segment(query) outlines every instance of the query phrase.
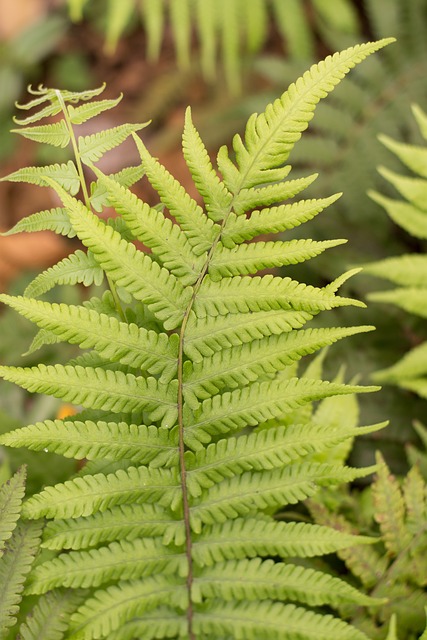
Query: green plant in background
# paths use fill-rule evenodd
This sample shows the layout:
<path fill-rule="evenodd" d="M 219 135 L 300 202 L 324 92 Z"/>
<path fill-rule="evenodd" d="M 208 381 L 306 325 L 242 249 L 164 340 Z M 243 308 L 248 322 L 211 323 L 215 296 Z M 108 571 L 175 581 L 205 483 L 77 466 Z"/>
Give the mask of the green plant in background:
<path fill-rule="evenodd" d="M 335 424 L 312 421 L 298 412 L 302 422 L 291 422 L 292 411 L 318 400 L 372 389 L 295 375 L 292 363 L 339 339 L 366 331 L 372 327 L 302 329 L 315 314 L 335 307 L 361 304 L 335 294 L 353 271 L 320 289 L 283 277 L 247 275 L 268 267 L 300 263 L 343 241 L 256 241 L 257 236 L 285 231 L 310 219 L 336 200 L 336 196 L 276 205 L 301 193 L 314 177 L 288 179 L 287 157 L 311 119 L 316 106 L 356 64 L 392 40 L 352 47 L 315 65 L 262 113 L 249 118 L 244 137 L 233 138 L 234 162 L 225 146 L 218 154 L 219 179 L 187 111 L 183 140 L 183 154 L 206 209 L 202 209 L 150 154 L 135 133 L 145 125 L 124 125 L 88 136 L 76 136 L 75 126 L 116 105 L 116 101 L 87 101 L 101 93 L 103 88 L 80 94 L 40 88 L 26 107 L 38 110 L 20 122 L 22 135 L 59 146 L 72 142 L 74 162 L 40 168 L 30 167 L 7 177 L 54 187 L 64 206 L 27 217 L 14 230 L 48 229 L 79 238 L 86 248 L 34 280 L 24 296 L 1 295 L 1 299 L 48 333 L 89 350 L 65 365 L 0 368 L 1 376 L 33 392 L 49 394 L 84 407 L 73 419 L 38 422 L 0 437 L 2 445 L 53 451 L 66 457 L 89 460 L 75 479 L 42 490 L 24 503 L 22 513 L 29 521 L 48 518 L 41 547 L 54 551 L 54 557 L 41 558 L 27 581 L 26 594 L 43 594 L 37 611 L 45 611 L 45 599 L 67 587 L 85 600 L 71 613 L 67 639 L 185 637 L 286 638 L 364 640 L 367 636 L 337 617 L 314 607 L 350 602 L 375 606 L 381 602 L 362 596 L 343 580 L 297 565 L 292 559 L 316 556 L 373 540 L 306 523 L 276 521 L 272 514 L 284 504 L 295 504 L 324 487 L 350 481 L 372 471 L 314 458 L 324 451 L 375 427 L 338 429 Z M 104 176 L 93 163 L 130 134 L 135 138 L 145 174 L 172 218 L 140 201 L 128 188 L 142 169 L 130 167 L 113 176 Z M 54 304 L 35 299 L 54 283 L 92 282 L 105 273 L 110 291 L 81 305 Z M 120 217 L 104 222 L 94 213 L 108 203 Z M 92 168 L 97 178 L 88 191 L 82 165 Z M 62 114 L 59 122 L 32 126 L 46 116 Z M 132 242 L 139 239 L 152 253 L 142 253 Z M 81 188 L 83 201 L 74 197 Z"/>
<path fill-rule="evenodd" d="M 372 199 L 384 207 L 392 220 L 410 234 L 422 241 L 427 239 L 427 147 L 410 145 L 395 141 L 383 135 L 379 137 L 383 144 L 398 157 L 403 164 L 417 176 L 402 175 L 383 167 L 379 167 L 379 172 L 399 193 L 406 200 L 395 200 L 372 190 L 369 194 Z M 366 265 L 366 272 L 379 277 L 384 278 L 399 286 L 391 290 L 381 292 L 371 293 L 369 297 L 373 301 L 394 304 L 408 312 L 427 319 L 427 285 L 424 277 L 427 272 L 427 255 L 423 253 L 413 253 L 389 258 Z M 381 383 L 394 384 L 419 394 L 422 398 L 427 398 L 427 342 L 422 342 L 395 364 L 385 370 L 376 372 L 373 377 Z M 427 141 L 427 115 L 416 105 L 412 109 L 423 137 Z"/>
<path fill-rule="evenodd" d="M 258 53 L 266 42 L 270 29 L 270 20 L 274 21 L 289 55 L 305 62 L 313 60 L 315 47 L 315 30 L 342 34 L 342 38 L 359 34 L 359 23 L 357 13 L 351 0 L 310 0 L 313 24 L 309 23 L 307 8 L 301 0 L 252 0 L 248 2 L 244 0 L 126 0 L 119 2 L 112 0 L 67 0 L 72 20 L 81 20 L 85 9 L 105 16 L 106 47 L 108 52 L 113 52 L 125 29 L 138 15 L 142 22 L 147 40 L 147 59 L 154 61 L 158 60 L 166 31 L 172 29 L 178 66 L 182 69 L 188 69 L 191 65 L 192 36 L 195 31 L 200 49 L 200 63 L 203 76 L 209 81 L 214 80 L 217 74 L 219 53 L 229 89 L 232 93 L 241 93 L 241 80 L 245 57 Z"/>
<path fill-rule="evenodd" d="M 307 503 L 314 521 L 324 526 L 331 526 L 342 532 L 375 536 L 380 532 L 382 543 L 372 547 L 354 547 L 337 552 L 352 577 L 351 583 L 369 596 L 387 599 L 381 606 L 361 611 L 350 605 L 346 605 L 340 609 L 341 616 L 362 630 L 373 640 L 383 640 L 390 620 L 397 616 L 397 620 L 400 637 L 409 640 L 415 640 L 425 627 L 427 568 L 425 554 L 427 542 L 427 485 L 417 465 L 412 467 L 402 481 L 394 477 L 380 454 L 378 454 L 378 472 L 372 484 L 362 491 L 343 489 L 334 493 L 326 491 Z M 335 575 L 336 567 L 331 572 Z"/>

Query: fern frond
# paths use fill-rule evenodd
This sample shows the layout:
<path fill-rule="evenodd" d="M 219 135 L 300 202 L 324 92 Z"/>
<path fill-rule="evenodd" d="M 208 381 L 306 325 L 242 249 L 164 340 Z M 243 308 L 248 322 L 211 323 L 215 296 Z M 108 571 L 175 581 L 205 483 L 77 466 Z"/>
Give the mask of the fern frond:
<path fill-rule="evenodd" d="M 219 434 L 238 430 L 250 425 L 255 425 L 283 415 L 288 411 L 309 402 L 333 395 L 376 390 L 375 387 L 365 387 L 335 384 L 317 380 L 292 378 L 291 380 L 255 383 L 234 391 L 225 393 L 203 401 L 201 407 L 193 412 L 186 410 L 187 427 L 184 439 L 190 448 L 200 448 L 200 441 L 208 443 L 214 433 Z"/>
<path fill-rule="evenodd" d="M 313 313 L 332 308 L 352 304 L 356 306 L 365 306 L 361 302 L 342 297 L 335 296 L 328 286 L 323 289 L 300 283 L 287 277 L 283 278 L 268 275 L 251 277 L 248 276 L 225 278 L 217 282 L 206 276 L 200 288 L 198 297 L 194 305 L 194 309 L 198 317 L 232 314 L 262 311 L 269 311 L 275 309 L 291 309 Z"/>
<path fill-rule="evenodd" d="M 101 474 L 83 476 L 55 486 L 45 488 L 42 492 L 28 499 L 23 508 L 23 514 L 29 518 L 39 518 L 44 515 L 48 517 L 63 518 L 86 516 L 120 504 L 144 502 L 161 504 L 169 506 L 179 487 L 174 472 L 170 470 L 149 469 L 146 467 L 131 467 L 126 470 L 121 470 L 107 475 Z"/>
<path fill-rule="evenodd" d="M 319 174 L 313 174 L 304 178 L 300 178 L 291 180 L 286 180 L 277 183 L 264 186 L 260 188 L 241 189 L 239 193 L 234 199 L 234 213 L 239 216 L 248 211 L 278 203 L 294 197 L 311 185 L 317 178 Z M 289 166 L 289 172 L 292 167 Z"/>
<path fill-rule="evenodd" d="M 256 558 L 249 560 L 240 560 L 217 564 L 212 567 L 204 568 L 197 577 L 196 584 L 204 597 L 218 597 L 226 601 L 235 600 L 242 601 L 249 601 L 261 599 L 270 599 L 291 600 L 315 606 L 319 606 L 327 604 L 335 606 L 348 602 L 368 606 L 384 601 L 362 594 L 350 585 L 339 579 L 315 570 L 296 565 Z"/>
<path fill-rule="evenodd" d="M 183 154 L 194 181 L 201 196 L 203 197 L 207 213 L 212 220 L 217 221 L 222 220 L 224 213 L 229 210 L 233 197 L 218 177 L 213 167 L 206 149 L 192 121 L 190 108 L 188 108 L 185 117 L 185 124 L 183 134 Z"/>
<path fill-rule="evenodd" d="M 166 385 L 159 382 L 154 378 L 137 377 L 131 374 L 125 374 L 120 371 L 112 371 L 96 368 L 66 365 L 39 365 L 31 368 L 11 367 L 0 367 L 0 376 L 7 380 L 12 381 L 33 393 L 46 393 L 62 399 L 67 402 L 94 409 L 110 410 L 116 413 L 124 411 L 130 412 L 134 410 L 146 409 L 153 420 L 159 419 L 163 421 L 164 426 L 173 426 L 176 420 L 177 412 L 175 393 L 176 386 L 175 381 Z"/>
<path fill-rule="evenodd" d="M 427 318 L 427 288 L 406 287 L 404 288 L 399 288 L 389 291 L 377 292 L 369 294 L 370 300 L 383 303 L 391 303 L 403 309 L 408 312 Z"/>
<path fill-rule="evenodd" d="M 71 619 L 71 631 L 70 640 L 89 640 L 93 638 L 108 636 L 112 632 L 120 628 L 134 617 L 139 617 L 159 606 L 169 606 L 185 608 L 187 600 L 187 594 L 183 582 L 171 577 L 154 576 L 143 580 L 125 582 L 119 586 L 112 585 L 103 591 L 99 591 L 75 612 Z"/>
<path fill-rule="evenodd" d="M 242 189 L 280 180 L 283 174 L 281 167 L 287 159 L 294 145 L 308 125 L 319 99 L 325 98 L 351 69 L 369 55 L 393 41 L 389 38 L 376 42 L 356 46 L 330 56 L 309 70 L 278 99 L 267 107 L 264 113 L 259 115 L 255 114 L 250 118 L 246 126 L 244 143 L 238 134 L 233 141 L 233 148 L 236 154 L 236 167 L 229 158 L 227 148 L 223 146 L 218 155 L 218 165 L 227 187 L 233 194 Z"/>
<path fill-rule="evenodd" d="M 52 550 L 73 549 L 77 550 L 96 546 L 100 544 L 123 539 L 132 540 L 149 536 L 163 537 L 164 539 L 175 540 L 179 544 L 179 538 L 183 539 L 183 522 L 177 521 L 171 521 L 169 510 L 157 504 L 150 504 L 145 502 L 141 504 L 124 504 L 99 512 L 87 517 L 60 520 L 58 519 L 48 522 L 44 530 L 42 546 Z"/>
<path fill-rule="evenodd" d="M 6 236 L 23 232 L 32 232 L 46 230 L 51 230 L 58 234 L 71 238 L 75 237 L 75 233 L 71 225 L 65 209 L 57 207 L 53 209 L 38 212 L 19 220 L 17 224 L 8 231 L 0 235 Z"/>
<path fill-rule="evenodd" d="M 118 286 L 123 287 L 137 299 L 143 301 L 156 316 L 163 321 L 166 329 L 173 329 L 181 321 L 185 307 L 191 296 L 191 288 L 186 288 L 166 269 L 162 268 L 149 257 L 136 249 L 134 245 L 121 238 L 120 234 L 102 222 L 81 203 L 69 197 L 65 191 L 55 186 L 67 210 L 74 228 L 79 238 L 93 254 L 98 264 L 105 270 Z"/>
<path fill-rule="evenodd" d="M 328 614 L 321 615 L 291 604 L 284 605 L 276 602 L 245 603 L 233 604 L 220 602 L 217 606 L 213 605 L 207 611 L 199 613 L 195 616 L 195 630 L 203 634 L 213 634 L 217 637 L 226 637 L 230 635 L 236 638 L 248 640 L 257 640 L 261 637 L 266 640 L 273 640 L 279 637 L 284 640 L 292 640 L 297 637 L 306 640 L 328 640 L 335 638 L 342 640 L 368 640 L 367 636 L 345 622 Z"/>
<path fill-rule="evenodd" d="M 20 640 L 61 640 L 67 631 L 70 617 L 80 603 L 82 599 L 81 595 L 69 591 L 67 592 L 54 591 L 39 598 L 37 604 L 26 618 L 19 628 L 19 636 Z"/>
<path fill-rule="evenodd" d="M 177 337 L 146 330 L 133 324 L 120 322 L 115 318 L 84 307 L 61 304 L 53 304 L 24 297 L 12 297 L 0 293 L 0 301 L 14 308 L 41 328 L 52 332 L 63 340 L 79 345 L 81 349 L 94 348 L 101 357 L 111 361 L 118 361 L 136 368 L 140 368 L 154 374 L 161 374 L 162 383 L 175 377 L 177 365 L 178 343 Z"/>
<path fill-rule="evenodd" d="M 70 422 L 66 420 L 43 421 L 8 433 L 1 436 L 2 440 L 7 446 L 16 447 L 24 446 L 32 450 L 43 450 L 47 449 L 58 454 L 77 459 L 106 459 L 119 460 L 124 459 L 143 464 L 149 464 L 156 459 L 156 467 L 167 463 L 172 464 L 176 457 L 176 435 L 172 436 L 171 431 L 160 429 L 152 425 L 148 428 L 144 425 L 129 425 L 125 423 L 81 421 Z"/>
<path fill-rule="evenodd" d="M 427 223 L 425 214 L 412 204 L 387 197 L 375 191 L 368 191 L 368 195 L 385 209 L 392 220 L 410 234 L 416 237 L 423 239 L 427 239 Z"/>
<path fill-rule="evenodd" d="M 5 544 L 11 537 L 16 526 L 20 515 L 22 502 L 25 493 L 26 467 L 21 467 L 9 480 L 0 487 L 0 554 L 4 550 Z"/>
<path fill-rule="evenodd" d="M 389 471 L 379 451 L 377 454 L 377 476 L 373 486 L 373 498 L 376 509 L 375 518 L 380 526 L 385 546 L 390 554 L 396 556 L 409 542 L 410 535 L 405 526 L 405 509 L 404 498 L 398 483 Z"/>
<path fill-rule="evenodd" d="M 401 162 L 415 173 L 427 179 L 427 171 L 426 167 L 427 157 L 427 149 L 424 147 L 403 143 L 395 140 L 383 134 L 377 136 L 384 146 L 385 146 L 399 158 Z"/>
<path fill-rule="evenodd" d="M 11 131 L 19 134 L 24 137 L 37 142 L 49 144 L 56 147 L 64 148 L 70 143 L 70 135 L 66 123 L 62 120 L 56 123 L 34 127 L 29 127 L 22 129 L 15 129 Z"/>
<path fill-rule="evenodd" d="M 407 254 L 405 255 L 389 258 L 369 264 L 363 265 L 364 273 L 368 273 L 372 275 L 386 279 L 394 283 L 405 286 L 421 287 L 425 287 L 425 281 L 424 274 L 427 268 L 427 255 Z"/>
<path fill-rule="evenodd" d="M 93 284 L 100 285 L 104 277 L 104 273 L 91 252 L 84 252 L 79 249 L 75 252 L 40 274 L 27 286 L 24 295 L 28 297 L 36 297 L 45 293 L 57 285 L 66 285 L 82 283 L 86 286 Z"/>
<path fill-rule="evenodd" d="M 196 539 L 193 546 L 195 560 L 201 566 L 212 566 L 219 562 L 260 556 L 265 557 L 276 555 L 283 558 L 290 557 L 311 557 L 335 552 L 341 549 L 357 544 L 372 544 L 375 540 L 371 538 L 343 533 L 324 526 L 302 523 L 288 523 L 250 518 L 232 520 L 220 525 L 206 526 L 203 531 Z"/>
<path fill-rule="evenodd" d="M 39 547 L 42 525 L 36 522 L 24 523 L 20 522 L 14 531 L 13 535 L 7 542 L 0 560 L 0 634 L 5 636 L 9 627 L 13 626 L 16 622 L 25 582 L 29 573 Z"/>
<path fill-rule="evenodd" d="M 126 124 L 122 125 L 90 135 L 78 138 L 78 145 L 81 161 L 86 164 L 90 164 L 97 161 L 108 151 L 122 144 L 133 132 L 138 131 L 147 126 L 149 122 L 141 124 Z"/>
<path fill-rule="evenodd" d="M 86 551 L 72 551 L 62 554 L 45 563 L 37 565 L 32 572 L 26 588 L 26 592 L 34 594 L 44 593 L 57 587 L 84 588 L 96 586 L 116 580 L 129 580 L 151 576 L 155 573 L 161 573 L 165 576 L 181 575 L 185 577 L 188 567 L 185 555 L 181 552 L 165 546 L 160 539 L 140 538 L 133 541 L 126 541 L 114 542 L 108 546 Z"/>
<path fill-rule="evenodd" d="M 68 113 L 72 124 L 79 125 L 84 123 L 100 114 L 117 106 L 122 99 L 123 95 L 122 93 L 117 99 L 97 101 L 93 101 L 76 107 L 72 105 L 68 105 Z"/>
<path fill-rule="evenodd" d="M 253 211 L 250 217 L 238 216 L 232 213 L 229 217 L 227 226 L 224 230 L 222 236 L 223 243 L 227 246 L 233 247 L 235 243 L 240 243 L 246 240 L 250 240 L 259 235 L 267 233 L 278 233 L 295 227 L 311 219 L 339 198 L 341 194 L 337 194 L 328 198 L 312 200 L 303 200 L 292 204 L 282 205 L 258 211 Z"/>
<path fill-rule="evenodd" d="M 53 179 L 67 191 L 73 195 L 77 194 L 80 188 L 80 179 L 73 161 L 69 161 L 68 163 L 58 164 L 42 167 L 27 167 L 14 172 L 0 179 L 0 181 L 25 182 L 40 186 L 50 186 L 48 180 Z"/>
<path fill-rule="evenodd" d="M 218 244 L 209 267 L 209 274 L 213 280 L 218 280 L 223 276 L 246 275 L 267 268 L 271 268 L 295 264 L 312 259 L 326 250 L 347 242 L 343 240 L 317 241 L 304 239 L 290 241 L 260 242 L 253 244 L 244 244 L 230 249 Z"/>

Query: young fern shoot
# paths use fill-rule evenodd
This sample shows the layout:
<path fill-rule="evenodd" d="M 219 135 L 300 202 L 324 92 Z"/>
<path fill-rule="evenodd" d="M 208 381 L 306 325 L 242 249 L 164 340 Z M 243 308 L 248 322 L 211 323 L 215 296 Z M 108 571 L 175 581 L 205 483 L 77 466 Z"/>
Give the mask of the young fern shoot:
<path fill-rule="evenodd" d="M 312 459 L 311 453 L 319 454 L 375 427 L 339 430 L 304 418 L 293 424 L 292 412 L 318 399 L 375 389 L 295 375 L 295 362 L 344 337 L 373 329 L 369 327 L 303 328 L 316 314 L 337 307 L 362 303 L 336 294 L 352 271 L 321 289 L 278 275 L 253 275 L 262 269 L 302 262 L 343 241 L 284 240 L 258 241 L 257 236 L 282 232 L 313 218 L 339 196 L 287 203 L 315 178 L 288 179 L 287 156 L 308 125 L 316 106 L 356 64 L 392 40 L 384 40 L 353 47 L 316 64 L 261 114 L 250 117 L 243 137 L 233 138 L 233 158 L 225 146 L 218 154 L 219 177 L 187 110 L 183 138 L 183 154 L 204 205 L 200 206 L 150 153 L 136 133 L 144 125 L 127 125 L 76 140 L 77 156 L 97 175 L 89 197 L 80 201 L 75 197 L 81 182 L 77 168 L 74 188 L 53 168 L 35 169 L 10 179 L 28 176 L 54 188 L 64 205 L 54 212 L 41 212 L 22 221 L 15 230 L 48 229 L 77 236 L 88 251 L 79 253 L 73 266 L 63 260 L 29 288 L 34 297 L 1 295 L 0 299 L 39 326 L 40 330 L 88 350 L 71 362 L 54 366 L 0 367 L 0 375 L 32 392 L 47 393 L 83 407 L 73 418 L 39 422 L 1 436 L 0 444 L 49 451 L 88 461 L 76 478 L 45 489 L 25 502 L 22 510 L 27 519 L 47 518 L 42 545 L 58 554 L 36 565 L 27 582 L 28 594 L 84 589 L 84 600 L 72 612 L 66 637 L 75 640 L 161 638 L 311 639 L 366 640 L 366 636 L 324 608 L 347 602 L 372 606 L 378 601 L 360 594 L 343 581 L 293 563 L 292 559 L 327 554 L 349 546 L 372 543 L 372 539 L 345 534 L 323 526 L 274 520 L 276 510 L 314 495 L 319 488 L 353 480 L 373 471 Z M 86 102 L 90 96 L 40 88 L 30 106 L 43 106 L 33 120 L 66 110 L 64 129 L 104 110 L 112 101 Z M 37 294 L 65 281 L 93 282 L 97 273 L 107 274 L 112 290 L 79 306 L 51 304 L 38 299 Z M 106 177 L 95 165 L 101 154 L 132 133 L 141 158 L 141 166 Z M 156 191 L 167 212 L 148 206 L 128 189 L 143 172 Z M 121 218 L 104 222 L 94 212 L 107 202 Z M 52 129 L 37 128 L 42 140 L 52 139 Z M 111 294 L 125 291 L 120 311 Z M 152 250 L 148 255 L 136 248 L 135 239 Z"/>

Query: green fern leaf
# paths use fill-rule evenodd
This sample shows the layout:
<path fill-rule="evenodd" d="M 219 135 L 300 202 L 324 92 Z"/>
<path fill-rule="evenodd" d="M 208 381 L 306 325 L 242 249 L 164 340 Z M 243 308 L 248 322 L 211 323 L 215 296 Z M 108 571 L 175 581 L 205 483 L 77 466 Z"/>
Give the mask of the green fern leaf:
<path fill-rule="evenodd" d="M 171 521 L 169 510 L 157 504 L 149 504 L 145 502 L 141 504 L 120 505 L 92 515 L 85 518 L 79 518 L 49 521 L 44 530 L 42 546 L 52 550 L 73 549 L 78 550 L 117 540 L 132 540 L 149 536 L 167 537 L 170 541 L 175 539 L 176 544 L 181 544 L 184 538 L 183 522 L 177 521 Z"/>
<path fill-rule="evenodd" d="M 279 637 L 284 640 L 292 640 L 297 637 L 306 640 L 328 640 L 332 638 L 342 640 L 368 640 L 367 636 L 345 622 L 329 615 L 320 615 L 291 604 L 284 605 L 274 602 L 269 601 L 257 603 L 221 604 L 211 606 L 207 611 L 196 614 L 195 619 L 195 631 L 204 634 L 210 634 L 216 637 L 230 637 L 248 640 L 257 640 L 261 637 L 265 640 L 273 640 Z M 282 623 L 286 619 L 286 626 Z"/>
<path fill-rule="evenodd" d="M 26 472 L 25 467 L 21 467 L 7 482 L 0 487 L 0 554 L 4 550 L 5 544 L 11 537 L 16 526 L 20 515 L 22 502 L 25 492 L 25 486 Z"/>
<path fill-rule="evenodd" d="M 84 123 L 100 114 L 117 106 L 122 99 L 123 95 L 122 93 L 117 99 L 97 101 L 94 101 L 75 107 L 71 105 L 68 106 L 68 113 L 72 124 L 79 125 Z"/>
<path fill-rule="evenodd" d="M 427 288 L 406 287 L 404 288 L 399 288 L 389 291 L 371 293 L 369 296 L 370 300 L 383 303 L 391 303 L 403 309 L 408 312 L 418 315 L 424 318 L 427 318 Z"/>
<path fill-rule="evenodd" d="M 48 365 L 39 365 L 31 368 L 9 367 L 0 367 L 0 376 L 7 380 L 12 381 L 32 392 L 46 393 L 62 399 L 67 402 L 95 409 L 110 410 L 116 413 L 141 409 L 146 409 L 154 420 L 158 419 L 162 420 L 165 426 L 172 426 L 176 420 L 177 410 L 174 396 L 175 388 L 175 381 L 167 385 L 158 382 L 155 378 L 149 378 L 137 377 L 131 374 L 125 374 L 120 371 L 112 371 L 96 368 L 76 366 Z"/>
<path fill-rule="evenodd" d="M 63 148 L 67 147 L 70 142 L 70 135 L 66 123 L 62 120 L 56 123 L 34 127 L 29 127 L 22 129 L 15 129 L 11 131 L 17 133 L 24 137 L 34 141 L 49 144 L 53 146 Z"/>
<path fill-rule="evenodd" d="M 80 179 L 73 161 L 69 161 L 68 163 L 58 164 L 42 167 L 27 167 L 14 172 L 0 179 L 0 181 L 25 182 L 41 186 L 49 186 L 48 179 L 53 179 L 67 191 L 73 195 L 77 194 L 80 188 Z"/>
<path fill-rule="evenodd" d="M 264 557 L 275 555 L 283 558 L 290 557 L 310 557 L 332 553 L 355 544 L 359 545 L 372 544 L 375 540 L 371 538 L 358 536 L 340 532 L 327 527 L 303 523 L 287 523 L 250 518 L 232 520 L 220 525 L 206 526 L 203 531 L 196 539 L 193 546 L 194 558 L 200 566 L 211 566 L 219 562 L 259 556 Z"/>
<path fill-rule="evenodd" d="M 408 544 L 410 535 L 405 526 L 405 507 L 403 495 L 397 481 L 390 473 L 380 453 L 377 453 L 377 461 L 378 465 L 377 476 L 373 486 L 373 497 L 376 508 L 375 518 L 379 524 L 383 537 L 384 543 L 390 555 L 398 555 L 403 548 Z"/>
<path fill-rule="evenodd" d="M 132 132 L 139 131 L 150 123 L 144 123 L 142 124 L 125 124 L 87 136 L 78 138 L 78 147 L 81 160 L 86 164 L 90 164 L 97 161 L 108 151 L 114 148 L 122 143 L 130 136 Z"/>
<path fill-rule="evenodd" d="M 206 149 L 192 121 L 190 107 L 186 112 L 183 136 L 183 152 L 186 163 L 190 171 L 199 192 L 203 197 L 207 212 L 210 218 L 215 221 L 223 220 L 224 212 L 229 211 L 232 201 L 232 195 L 219 179 L 213 167 Z"/>
<path fill-rule="evenodd" d="M 238 216 L 259 207 L 264 207 L 284 201 L 297 195 L 311 185 L 319 175 L 315 174 L 304 178 L 300 178 L 292 180 L 285 180 L 281 182 L 264 186 L 260 188 L 241 189 L 239 193 L 234 199 L 234 212 Z M 291 168 L 289 165 L 289 172 Z"/>
<path fill-rule="evenodd" d="M 381 194 L 374 191 L 368 191 L 368 195 L 385 209 L 392 220 L 410 234 L 416 237 L 423 239 L 427 239 L 427 222 L 425 213 L 421 211 L 413 205 L 405 202 L 386 197 Z"/>
<path fill-rule="evenodd" d="M 129 425 L 125 423 L 81 421 L 73 422 L 57 420 L 36 423 L 11 432 L 2 436 L 2 441 L 12 447 L 19 447 L 24 446 L 33 450 L 48 450 L 69 457 L 80 459 L 106 459 L 119 460 L 124 459 L 143 464 L 149 464 L 156 459 L 156 466 L 161 466 L 167 462 L 171 464 L 176 458 L 176 437 L 172 437 L 169 430 L 158 429 L 154 426 L 147 427 L 143 425 Z"/>
<path fill-rule="evenodd" d="M 0 294 L 0 301 L 11 306 L 40 327 L 73 344 L 77 344 L 82 348 L 94 348 L 102 358 L 127 364 L 137 369 L 141 368 L 153 374 L 161 374 L 161 382 L 170 380 L 175 376 L 177 367 L 178 341 L 177 337 L 146 330 L 133 324 L 121 323 L 115 318 L 81 306 L 58 305 L 22 297 L 13 297 Z"/>
<path fill-rule="evenodd" d="M 255 558 L 251 560 L 239 560 L 215 565 L 202 570 L 195 584 L 205 598 L 220 598 L 227 601 L 233 600 L 250 601 L 261 599 L 278 599 L 298 601 L 313 606 L 319 606 L 327 604 L 335 606 L 348 602 L 368 606 L 384 601 L 372 598 L 361 593 L 343 581 L 318 571 L 294 565 Z"/>
<path fill-rule="evenodd" d="M 94 638 L 107 636 L 133 618 L 141 616 L 159 606 L 165 605 L 185 608 L 187 600 L 187 594 L 183 584 L 170 576 L 166 577 L 157 576 L 138 581 L 125 582 L 119 586 L 111 586 L 103 591 L 99 591 L 74 613 L 71 620 L 71 631 L 70 640 L 90 640 Z"/>
<path fill-rule="evenodd" d="M 390 37 L 378 42 L 358 45 L 329 57 L 309 70 L 277 100 L 266 108 L 263 114 L 252 116 L 247 123 L 244 143 L 238 135 L 233 139 L 233 147 L 236 154 L 237 167 L 230 161 L 226 147 L 221 148 L 218 157 L 218 165 L 227 187 L 233 194 L 244 188 L 248 188 L 282 179 L 283 170 L 275 167 L 281 167 L 287 159 L 295 143 L 305 129 L 319 100 L 325 97 L 341 80 L 349 70 L 369 55 L 393 41 Z"/>
<path fill-rule="evenodd" d="M 286 278 L 275 277 L 271 275 L 259 277 L 237 276 L 223 279 L 218 282 L 206 276 L 200 288 L 198 298 L 193 306 L 198 317 L 205 317 L 209 315 L 225 315 L 231 313 L 242 313 L 258 311 L 269 311 L 273 309 L 291 309 L 313 313 L 332 308 L 352 304 L 356 306 L 365 306 L 358 301 L 336 296 L 328 286 L 322 289 Z"/>
<path fill-rule="evenodd" d="M 363 265 L 364 273 L 368 273 L 388 280 L 394 283 L 405 286 L 424 287 L 425 283 L 425 279 L 423 276 L 427 268 L 427 256 L 416 254 L 409 254 L 401 256 L 389 258 L 369 264 Z"/>
<path fill-rule="evenodd" d="M 39 546 L 42 524 L 33 522 L 24 524 L 18 523 L 12 537 L 7 542 L 0 560 L 0 633 L 4 638 L 8 628 L 16 623 L 18 613 L 25 581 L 30 570 Z"/>
<path fill-rule="evenodd" d="M 427 150 L 423 147 L 399 142 L 394 140 L 388 136 L 379 134 L 378 139 L 403 162 L 402 163 L 415 173 L 427 179 L 427 171 L 426 167 L 427 157 Z"/>
<path fill-rule="evenodd" d="M 0 235 L 6 236 L 22 232 L 32 232 L 46 230 L 50 230 L 67 237 L 72 238 L 76 235 L 71 225 L 66 210 L 60 207 L 35 213 L 22 219 L 8 231 Z"/>
<path fill-rule="evenodd" d="M 86 287 L 92 284 L 101 285 L 105 274 L 98 264 L 91 252 L 86 253 L 80 250 L 76 250 L 75 252 L 40 274 L 28 285 L 24 293 L 28 297 L 36 297 L 45 293 L 58 284 L 61 285 L 83 283 Z"/>
<path fill-rule="evenodd" d="M 30 498 L 24 505 L 23 514 L 30 518 L 39 518 L 44 515 L 48 517 L 63 518 L 86 516 L 120 504 L 144 502 L 157 503 L 169 506 L 179 487 L 173 471 L 169 470 L 149 469 L 145 467 L 131 467 L 126 470 L 122 470 L 106 475 L 102 474 L 88 475 L 71 480 L 59 485 L 45 488 L 41 493 Z"/>
<path fill-rule="evenodd" d="M 259 235 L 267 233 L 278 233 L 297 226 L 311 219 L 339 198 L 341 194 L 337 194 L 328 198 L 313 200 L 304 200 L 291 204 L 271 208 L 253 212 L 249 218 L 230 214 L 226 229 L 224 229 L 222 237 L 224 244 L 231 247 L 236 243 L 240 243 L 245 240 L 249 240 Z"/>
<path fill-rule="evenodd" d="M 218 280 L 223 276 L 246 275 L 267 268 L 271 268 L 300 263 L 315 257 L 330 248 L 337 246 L 346 242 L 345 240 L 316 241 L 302 239 L 290 241 L 258 242 L 254 244 L 245 244 L 229 249 L 218 244 L 209 267 L 209 274 L 213 280 Z"/>
<path fill-rule="evenodd" d="M 34 608 L 26 618 L 25 622 L 19 627 L 19 636 L 20 640 L 62 640 L 68 628 L 69 619 L 71 615 L 77 607 L 81 600 L 80 594 L 76 594 L 69 591 L 65 592 L 54 591 L 40 598 Z"/>
<path fill-rule="evenodd" d="M 59 555 L 51 561 L 38 565 L 32 572 L 26 588 L 27 593 L 37 594 L 46 592 L 58 587 L 81 588 L 96 586 L 116 580 L 131 580 L 139 577 L 143 578 L 157 573 L 161 573 L 166 576 L 180 575 L 185 576 L 188 569 L 185 554 L 167 547 L 161 541 L 150 538 L 127 541 L 114 542 L 109 546 L 87 551 L 73 551 Z"/>

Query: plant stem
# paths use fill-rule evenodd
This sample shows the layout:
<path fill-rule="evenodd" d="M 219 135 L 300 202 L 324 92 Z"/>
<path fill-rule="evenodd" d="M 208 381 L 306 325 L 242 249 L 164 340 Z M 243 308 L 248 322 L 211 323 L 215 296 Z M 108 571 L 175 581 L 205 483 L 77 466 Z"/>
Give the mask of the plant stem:
<path fill-rule="evenodd" d="M 79 177 L 85 206 L 92 212 L 89 196 L 77 142 L 72 123 L 70 119 L 68 111 L 60 90 L 55 90 L 55 93 L 61 106 L 63 112 L 66 125 L 70 135 L 70 140 L 73 150 L 77 170 Z M 125 320 L 125 315 L 118 296 L 117 289 L 114 282 L 109 278 L 108 274 L 105 274 L 111 294 L 112 294 L 116 309 L 122 320 Z"/>
<path fill-rule="evenodd" d="M 190 519 L 190 509 L 187 484 L 186 480 L 187 474 L 185 463 L 184 421 L 183 416 L 184 397 L 183 392 L 184 383 L 183 376 L 184 350 L 185 332 L 190 315 L 199 290 L 209 267 L 210 262 L 217 245 L 220 240 L 222 232 L 232 208 L 232 204 L 222 222 L 220 230 L 209 251 L 204 265 L 193 288 L 193 294 L 184 315 L 179 335 L 178 368 L 178 417 L 179 457 L 183 510 L 183 515 L 186 541 L 185 542 L 186 554 L 188 565 L 188 572 L 186 581 L 188 597 L 187 621 L 188 625 L 188 640 L 197 640 L 193 630 L 193 618 L 192 585 L 194 577 L 193 571 L 191 530 Z"/>

